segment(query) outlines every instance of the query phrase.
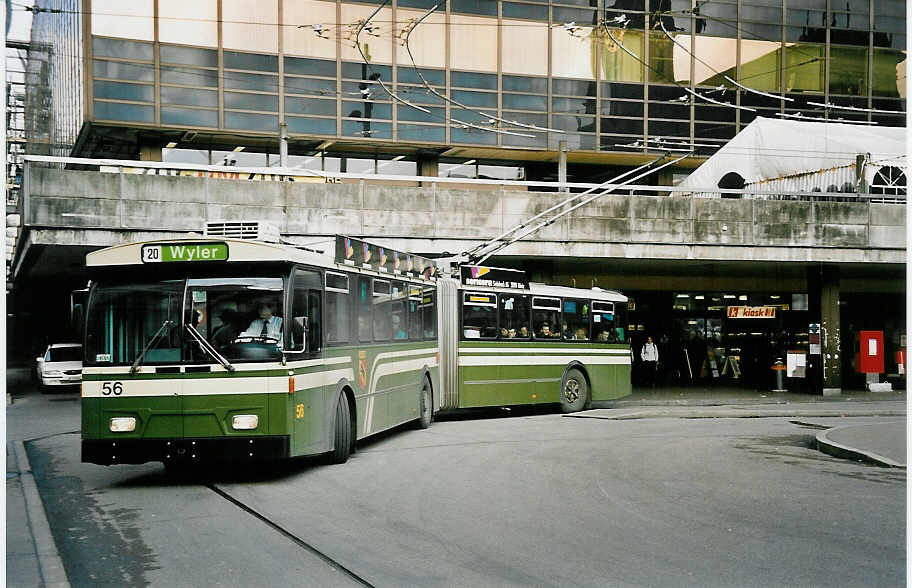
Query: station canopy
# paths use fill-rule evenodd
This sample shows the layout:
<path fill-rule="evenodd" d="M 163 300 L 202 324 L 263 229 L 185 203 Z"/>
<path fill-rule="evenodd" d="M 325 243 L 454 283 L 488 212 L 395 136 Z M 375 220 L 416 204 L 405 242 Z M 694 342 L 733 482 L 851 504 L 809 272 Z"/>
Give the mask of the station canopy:
<path fill-rule="evenodd" d="M 906 129 L 901 127 L 879 127 L 837 123 L 773 119 L 758 117 L 677 186 L 691 191 L 711 191 L 715 188 L 751 188 L 759 191 L 784 190 L 791 192 L 855 192 L 859 180 L 855 172 L 857 156 L 864 156 L 865 168 L 863 172 L 867 187 L 879 186 L 888 192 L 870 190 L 875 193 L 905 194 Z"/>

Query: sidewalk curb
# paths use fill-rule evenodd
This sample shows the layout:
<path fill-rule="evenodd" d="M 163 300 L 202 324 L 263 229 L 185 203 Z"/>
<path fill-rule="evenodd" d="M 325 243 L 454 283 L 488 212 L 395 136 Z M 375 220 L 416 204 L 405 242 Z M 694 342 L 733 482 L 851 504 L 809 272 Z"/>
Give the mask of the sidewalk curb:
<path fill-rule="evenodd" d="M 906 469 L 906 464 L 900 463 L 871 451 L 867 451 L 841 444 L 834 441 L 828 438 L 827 433 L 842 429 L 857 427 L 858 425 L 848 425 L 844 426 L 831 428 L 816 434 L 817 449 L 822 452 L 839 458 L 848 459 L 856 461 L 860 461 L 886 467 Z"/>
<path fill-rule="evenodd" d="M 40 570 L 44 586 L 58 588 L 71 588 L 63 564 L 58 552 L 37 487 L 23 441 L 17 439 L 14 443 L 16 462 L 19 473 L 25 500 L 28 522 L 31 529 Z"/>

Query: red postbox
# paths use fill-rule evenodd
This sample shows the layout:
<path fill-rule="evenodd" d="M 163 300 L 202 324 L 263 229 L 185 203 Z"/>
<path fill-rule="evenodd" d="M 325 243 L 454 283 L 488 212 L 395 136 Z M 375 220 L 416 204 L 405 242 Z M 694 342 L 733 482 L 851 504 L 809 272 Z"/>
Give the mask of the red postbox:
<path fill-rule="evenodd" d="M 855 353 L 855 369 L 857 373 L 877 374 L 884 373 L 884 336 L 883 331 L 860 331 L 857 335 Z"/>

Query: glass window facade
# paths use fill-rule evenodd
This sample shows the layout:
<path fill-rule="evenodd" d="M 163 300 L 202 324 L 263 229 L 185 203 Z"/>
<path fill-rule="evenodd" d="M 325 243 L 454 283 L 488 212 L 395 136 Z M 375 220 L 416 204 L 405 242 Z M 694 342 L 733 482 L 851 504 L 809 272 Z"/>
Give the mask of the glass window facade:
<path fill-rule="evenodd" d="M 307 0 L 301 9 L 283 5 L 251 24 L 262 39 L 245 44 L 241 30 L 218 30 L 223 46 L 181 44 L 164 31 L 174 18 L 160 18 L 153 38 L 102 24 L 107 14 L 91 14 L 93 35 L 85 41 L 75 18 L 61 29 L 38 14 L 36 36 L 58 44 L 71 43 L 70 51 L 53 51 L 53 59 L 70 63 L 46 73 L 80 70 L 82 50 L 89 52 L 90 78 L 60 96 L 76 111 L 56 114 L 70 124 L 44 123 L 45 134 L 64 129 L 73 141 L 83 118 L 114 123 L 175 126 L 276 135 L 280 120 L 287 122 L 292 138 L 352 138 L 358 141 L 455 144 L 553 149 L 563 140 L 572 149 L 616 152 L 637 139 L 668 138 L 725 142 L 756 117 L 798 112 L 809 116 L 866 120 L 883 125 L 904 125 L 905 36 L 906 4 L 903 0 L 787 1 L 783 0 L 634 0 L 461 0 L 418 22 L 437 1 L 398 0 L 395 8 L 403 13 L 391 26 L 392 8 L 377 15 L 381 38 L 363 30 L 361 40 L 370 64 L 364 63 L 353 44 L 354 22 L 370 13 L 372 4 L 347 0 Z M 804 105 L 809 100 L 867 109 L 891 110 L 899 114 L 824 110 Z M 554 130 L 521 129 L 497 118 Z M 757 92 L 799 98 L 799 103 L 784 102 Z M 414 63 L 402 44 L 408 34 Z M 333 32 L 319 31 L 308 24 L 319 24 Z M 685 88 L 721 104 L 690 95 Z M 310 16 L 321 21 L 298 26 Z M 728 77 L 750 89 L 737 88 Z"/>

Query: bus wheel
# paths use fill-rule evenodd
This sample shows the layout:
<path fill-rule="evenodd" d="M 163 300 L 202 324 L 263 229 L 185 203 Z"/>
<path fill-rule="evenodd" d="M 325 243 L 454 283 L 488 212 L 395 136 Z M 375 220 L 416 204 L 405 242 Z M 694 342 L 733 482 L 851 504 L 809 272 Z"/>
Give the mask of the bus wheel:
<path fill-rule="evenodd" d="M 340 394 L 337 404 L 334 421 L 334 446 L 332 452 L 328 455 L 330 463 L 340 464 L 346 462 L 351 452 L 352 445 L 351 424 L 351 415 L 349 405 L 344 394 Z"/>
<path fill-rule="evenodd" d="M 431 386 L 427 378 L 424 377 L 419 393 L 419 418 L 416 422 L 418 429 L 426 429 L 431 425 L 433 418 L 433 406 Z"/>
<path fill-rule="evenodd" d="M 567 373 L 562 383 L 560 397 L 562 411 L 565 413 L 570 413 L 582 410 L 586 405 L 588 401 L 588 385 L 586 380 L 582 373 L 576 369 L 570 369 Z"/>

